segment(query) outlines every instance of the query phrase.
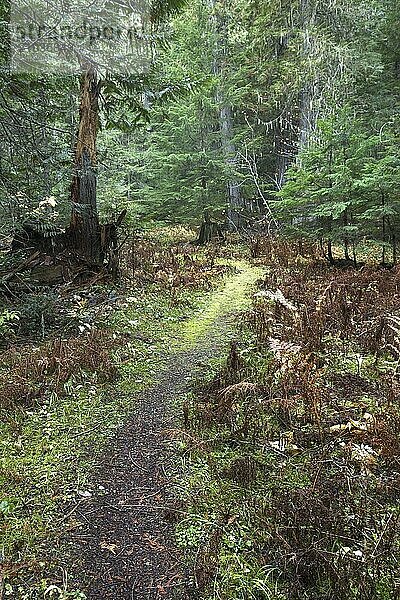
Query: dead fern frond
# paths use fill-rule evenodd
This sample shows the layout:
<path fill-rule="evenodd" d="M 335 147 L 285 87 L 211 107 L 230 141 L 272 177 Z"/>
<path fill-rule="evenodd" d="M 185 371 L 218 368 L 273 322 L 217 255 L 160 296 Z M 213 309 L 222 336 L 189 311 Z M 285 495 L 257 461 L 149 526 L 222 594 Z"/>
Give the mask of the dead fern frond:
<path fill-rule="evenodd" d="M 263 388 L 258 384 L 253 383 L 244 381 L 237 383 L 231 385 L 223 389 L 219 393 L 219 395 L 225 397 L 223 398 L 227 400 L 239 396 L 243 397 L 244 396 L 261 392 Z"/>

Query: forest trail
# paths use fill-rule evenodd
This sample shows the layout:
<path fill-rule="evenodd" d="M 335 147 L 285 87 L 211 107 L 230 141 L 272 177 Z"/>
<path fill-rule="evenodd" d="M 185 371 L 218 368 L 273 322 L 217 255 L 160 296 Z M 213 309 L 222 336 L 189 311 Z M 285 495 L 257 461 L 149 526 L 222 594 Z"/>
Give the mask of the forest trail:
<path fill-rule="evenodd" d="M 166 348 L 165 365 L 155 385 L 139 396 L 133 418 L 119 430 L 99 460 L 99 468 L 95 474 L 92 489 L 97 492 L 78 507 L 73 516 L 82 524 L 68 537 L 74 564 L 66 567 L 65 576 L 69 577 L 70 585 L 83 591 L 89 600 L 151 600 L 159 598 L 190 599 L 190 577 L 174 543 L 174 524 L 184 511 L 174 498 L 173 475 L 179 465 L 179 456 L 170 431 L 182 426 L 182 398 L 197 368 L 212 357 L 220 354 L 229 343 L 235 331 L 235 314 L 249 304 L 251 287 L 262 274 L 262 270 L 243 262 L 236 264 L 237 272 L 226 279 L 224 285 L 211 295 L 206 305 L 198 315 L 184 324 L 177 352 Z"/>

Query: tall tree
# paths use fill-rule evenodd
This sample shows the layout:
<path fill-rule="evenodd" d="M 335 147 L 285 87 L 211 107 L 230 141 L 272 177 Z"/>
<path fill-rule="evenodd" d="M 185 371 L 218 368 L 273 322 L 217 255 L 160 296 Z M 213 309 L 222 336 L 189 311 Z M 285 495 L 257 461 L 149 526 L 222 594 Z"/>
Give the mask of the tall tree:
<path fill-rule="evenodd" d="M 229 33 L 230 33 L 229 22 L 230 16 L 227 2 L 218 3 L 214 0 L 210 1 L 211 14 L 211 21 L 215 41 L 214 45 L 213 70 L 217 79 L 216 94 L 216 102 L 219 114 L 219 122 L 222 152 L 225 160 L 227 177 L 226 187 L 228 199 L 227 221 L 230 229 L 237 230 L 243 225 L 243 201 L 239 182 L 235 174 L 237 161 L 237 151 L 234 138 L 235 134 L 233 108 L 227 93 L 227 77 L 232 66 L 230 62 Z"/>
<path fill-rule="evenodd" d="M 82 63 L 82 74 L 80 78 L 80 98 L 79 123 L 74 155 L 74 171 L 71 188 L 71 200 L 72 204 L 70 225 L 67 232 L 70 242 L 74 249 L 96 264 L 102 261 L 104 248 L 100 230 L 97 203 L 96 143 L 99 126 L 99 109 L 100 89 L 106 94 L 108 90 L 114 90 L 118 85 L 122 87 L 122 95 L 126 88 L 127 93 L 122 97 L 122 102 L 129 103 L 130 96 L 134 95 L 135 101 L 130 110 L 134 111 L 145 112 L 145 106 L 138 101 L 145 85 L 145 77 L 139 79 L 141 86 L 135 87 L 138 77 L 124 77 L 107 74 L 105 78 L 101 79 L 95 62 L 85 59 Z M 151 21 L 154 26 L 178 11 L 184 4 L 186 0 L 155 0 L 151 7 Z"/>
<path fill-rule="evenodd" d="M 99 124 L 99 105 L 100 83 L 96 70 L 92 65 L 88 65 L 84 70 L 80 80 L 80 99 L 79 122 L 74 157 L 74 171 L 71 188 L 71 201 L 72 205 L 70 226 L 67 232 L 73 247 L 93 262 L 98 263 L 101 259 L 101 236 L 100 236 L 96 189 L 97 179 L 96 168 L 97 164 L 96 143 Z"/>

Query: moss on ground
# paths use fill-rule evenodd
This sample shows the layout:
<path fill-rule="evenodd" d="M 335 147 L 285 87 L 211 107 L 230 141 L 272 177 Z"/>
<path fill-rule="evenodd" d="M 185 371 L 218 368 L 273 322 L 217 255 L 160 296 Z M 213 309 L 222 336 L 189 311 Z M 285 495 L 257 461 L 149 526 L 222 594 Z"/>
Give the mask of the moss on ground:
<path fill-rule="evenodd" d="M 195 343 L 204 336 L 205 333 L 209 334 L 211 327 L 215 332 L 219 327 L 222 335 L 224 334 L 223 319 L 224 316 L 234 316 L 250 304 L 249 293 L 257 278 L 262 276 L 264 270 L 256 267 L 252 267 L 247 263 L 243 261 L 230 261 L 229 264 L 237 269 L 237 274 L 226 279 L 224 285 L 210 296 L 198 312 L 198 314 L 193 316 L 185 325 L 182 330 L 182 339 L 185 344 L 190 345 Z"/>
<path fill-rule="evenodd" d="M 96 458 L 107 443 L 115 429 L 120 426 L 133 414 L 137 394 L 154 382 L 166 363 L 166 356 L 193 347 L 219 319 L 243 308 L 248 300 L 249 287 L 261 273 L 244 262 L 235 262 L 236 274 L 227 276 L 218 289 L 207 293 L 187 292 L 176 303 L 172 303 L 170 295 L 151 287 L 128 296 L 123 305 L 114 315 L 110 325 L 114 336 L 127 340 L 114 351 L 113 361 L 117 369 L 117 377 L 114 383 L 101 383 L 100 373 L 81 373 L 65 382 L 63 394 L 50 393 L 40 405 L 28 410 L 18 409 L 4 414 L 0 425 L 0 549 L 5 561 L 6 569 L 10 576 L 19 568 L 35 568 L 35 564 L 40 564 L 44 547 L 54 544 L 64 526 L 65 517 L 62 506 L 90 495 L 88 476 L 96 464 Z M 5 594 L 12 597 L 31 598 L 29 594 L 13 588 L 11 583 L 6 583 Z M 47 582 L 42 585 L 44 594 Z"/>
<path fill-rule="evenodd" d="M 177 541 L 187 559 L 197 599 L 208 600 L 305 600 L 387 600 L 397 597 L 400 558 L 399 533 L 399 447 L 398 327 L 394 341 L 391 328 L 386 339 L 378 327 L 385 314 L 392 314 L 392 322 L 398 322 L 398 279 L 378 272 L 322 272 L 319 264 L 284 267 L 279 254 L 273 269 L 267 263 L 272 290 L 261 289 L 238 334 L 237 361 L 214 361 L 206 366 L 188 398 L 188 427 L 181 443 L 183 469 L 177 485 L 186 514 L 177 527 Z M 365 297 L 380 276 L 380 301 L 375 306 Z M 340 293 L 323 304 L 324 293 L 336 287 Z"/>

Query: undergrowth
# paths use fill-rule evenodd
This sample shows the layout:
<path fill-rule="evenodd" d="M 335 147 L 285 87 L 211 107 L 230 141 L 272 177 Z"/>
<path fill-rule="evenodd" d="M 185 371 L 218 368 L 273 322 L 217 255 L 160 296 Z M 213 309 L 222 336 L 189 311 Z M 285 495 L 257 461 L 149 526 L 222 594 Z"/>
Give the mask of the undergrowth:
<path fill-rule="evenodd" d="M 398 363 L 400 358 L 399 297 L 400 276 L 397 268 L 390 271 L 373 268 L 334 270 L 319 260 L 313 248 L 268 241 L 265 245 L 266 255 L 257 260 L 267 268 L 267 276 L 254 296 L 252 309 L 243 314 L 241 329 L 226 361 L 213 365 L 198 383 L 184 407 L 186 429 L 180 433 L 184 470 L 180 495 L 190 508 L 177 529 L 177 541 L 191 557 L 194 591 L 198 598 L 240 600 L 268 598 L 272 600 L 389 600 L 400 596 L 399 562 L 400 424 Z"/>
<path fill-rule="evenodd" d="M 101 450 L 112 434 L 133 412 L 137 393 L 152 382 L 165 362 L 166 351 L 190 345 L 196 337 L 197 326 L 190 328 L 190 316 L 197 323 L 197 315 L 207 301 L 206 293 L 224 274 L 234 272 L 233 267 L 215 263 L 212 250 L 193 249 L 186 243 L 174 246 L 173 267 L 169 266 L 170 248 L 166 241 L 157 250 L 153 239 L 136 246 L 135 262 L 140 266 L 140 274 L 125 272 L 124 278 L 114 290 L 85 288 L 73 291 L 66 304 L 72 327 L 51 329 L 44 341 L 8 336 L 8 343 L 1 356 L 0 379 L 0 535 L 1 569 L 0 586 L 6 597 L 25 599 L 32 598 L 78 598 L 80 593 L 54 586 L 46 577 L 48 562 L 54 559 L 58 540 L 67 526 L 71 526 L 71 510 L 90 496 L 102 491 L 91 488 L 90 476 Z M 90 298 L 101 293 L 101 302 L 91 302 Z M 61 297 L 67 292 L 61 289 L 50 292 Z M 161 276 L 165 263 L 168 276 Z M 170 277 L 170 267 L 177 278 Z"/>

